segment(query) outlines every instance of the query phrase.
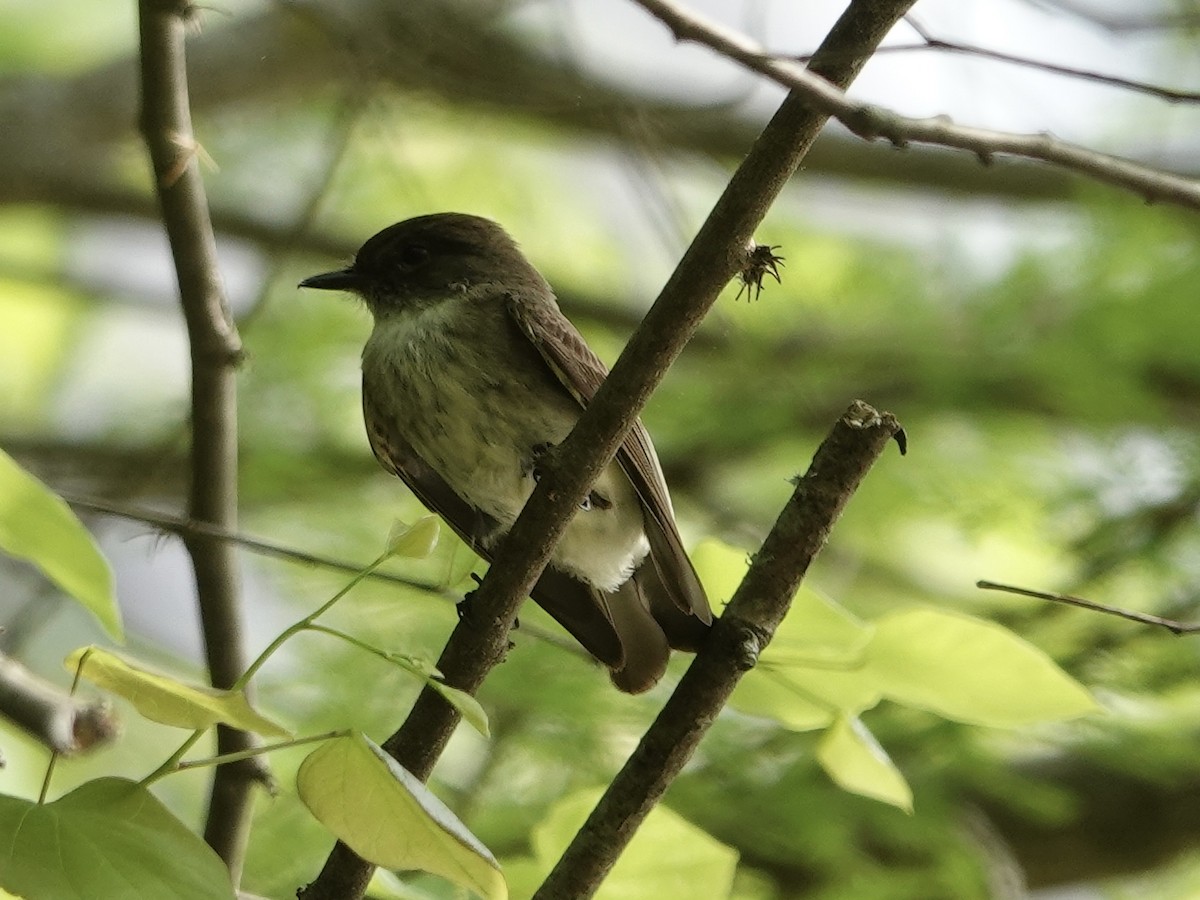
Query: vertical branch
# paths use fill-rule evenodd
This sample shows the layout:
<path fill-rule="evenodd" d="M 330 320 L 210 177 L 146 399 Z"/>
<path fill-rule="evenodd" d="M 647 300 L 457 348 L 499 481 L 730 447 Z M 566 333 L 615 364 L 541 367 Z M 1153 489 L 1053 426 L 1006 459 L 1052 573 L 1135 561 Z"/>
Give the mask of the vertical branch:
<path fill-rule="evenodd" d="M 188 518 L 229 531 L 237 528 L 237 457 L 236 370 L 242 347 L 224 296 L 206 197 L 198 165 L 200 153 L 191 125 L 185 59 L 185 30 L 192 8 L 186 0 L 139 0 L 139 18 L 141 51 L 141 127 L 150 155 L 164 224 L 170 243 L 189 340 L 191 360 L 191 477 Z M 246 668 L 239 618 L 239 584 L 232 546 L 198 533 L 184 537 L 194 568 L 208 666 L 214 686 L 230 687 Z M 219 766 L 215 774 L 204 837 L 228 865 L 235 885 L 239 879 L 249 830 L 253 765 L 233 764 Z M 218 753 L 231 753 L 251 747 L 252 736 L 222 726 L 218 728 Z"/>
<path fill-rule="evenodd" d="M 890 438 L 899 437 L 900 427 L 890 413 L 879 414 L 859 400 L 846 412 L 817 451 L 806 475 L 796 480 L 794 492 L 753 560 L 748 572 L 679 685 L 532 900 L 580 899 L 592 896 L 638 828 L 694 752 L 743 675 L 753 665 L 783 619 L 811 561 L 822 548 L 835 521 Z"/>

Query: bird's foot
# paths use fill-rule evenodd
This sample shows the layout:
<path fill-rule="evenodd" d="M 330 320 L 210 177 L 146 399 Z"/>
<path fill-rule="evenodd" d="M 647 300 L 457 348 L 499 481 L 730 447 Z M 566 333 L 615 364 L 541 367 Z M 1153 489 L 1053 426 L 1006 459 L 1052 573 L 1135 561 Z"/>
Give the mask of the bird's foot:
<path fill-rule="evenodd" d="M 482 577 L 475 572 L 471 572 L 470 576 L 477 586 L 476 588 L 464 594 L 463 599 L 456 604 L 456 611 L 460 621 L 466 621 L 468 625 L 474 626 L 476 624 L 473 620 L 473 601 L 478 589 L 478 586 L 482 584 Z M 513 626 L 513 630 L 520 627 L 519 619 L 514 619 Z"/>

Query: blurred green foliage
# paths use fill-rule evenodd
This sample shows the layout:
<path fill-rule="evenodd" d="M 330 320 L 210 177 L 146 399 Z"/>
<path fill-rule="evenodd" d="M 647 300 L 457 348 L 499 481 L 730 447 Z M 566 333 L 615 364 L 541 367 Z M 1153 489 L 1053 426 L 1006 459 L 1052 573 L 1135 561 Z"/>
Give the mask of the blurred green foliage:
<path fill-rule="evenodd" d="M 832 225 L 814 210 L 802 172 L 758 234 L 786 257 L 783 282 L 749 303 L 730 287 L 646 411 L 690 545 L 710 536 L 751 554 L 831 423 L 855 397 L 897 414 L 909 432 L 909 456 L 887 453 L 854 498 L 808 583 L 864 621 L 920 604 L 988 619 L 1009 627 L 1094 691 L 1107 713 L 1072 723 L 1005 731 L 949 723 L 931 714 L 885 702 L 862 716 L 913 790 L 913 815 L 835 788 L 817 763 L 818 737 L 728 710 L 665 801 L 672 811 L 740 855 L 733 897 L 920 900 L 1002 896 L 1006 878 L 1043 886 L 1088 879 L 1112 896 L 1187 897 L 1200 889 L 1194 854 L 1197 820 L 1200 643 L 1122 621 L 974 588 L 980 578 L 1082 594 L 1098 601 L 1191 620 L 1197 612 L 1200 382 L 1200 257 L 1196 216 L 1110 192 L 1075 191 L 1068 200 L 1007 210 L 1002 233 L 970 245 L 977 207 L 932 191 L 906 211 L 914 231 L 861 216 L 852 229 Z M 357 304 L 293 287 L 386 224 L 420 212 L 459 209 L 501 220 L 559 291 L 565 310 L 611 363 L 725 181 L 728 164 L 546 124 L 527 114 L 451 104 L 434 93 L 328 74 L 323 85 L 204 101 L 196 126 L 219 169 L 207 172 L 219 232 L 263 261 L 269 280 L 235 282 L 247 357 L 239 382 L 242 528 L 271 541 L 361 565 L 375 556 L 393 519 L 421 516 L 419 504 L 372 460 L 360 424 L 357 360 L 370 318 Z M 177 510 L 187 421 L 186 367 L 172 282 L 133 279 L 159 251 L 140 147 L 126 122 L 105 156 L 120 202 L 47 194 L 42 202 L 0 194 L 0 444 L 56 487 Z M 525 608 L 512 652 L 479 693 L 494 732 L 490 743 L 462 728 L 436 773 L 433 788 L 501 859 L 528 859 L 560 800 L 609 781 L 665 698 L 669 684 L 641 698 L 622 697 L 537 608 Z M 259 678 L 259 704 L 298 735 L 351 726 L 382 740 L 404 717 L 417 683 L 387 664 L 322 635 L 305 635 Z M 470 554 L 447 535 L 430 559 L 385 567 L 432 588 L 365 583 L 329 619 L 385 648 L 433 660 L 456 620 L 453 603 L 469 585 Z M 62 16 L 26 5 L 0 28 L 0 58 L 16 92 L 24 75 L 56 79 L 133 51 L 130 21 Z M 303 813 L 291 787 L 300 754 L 276 754 L 283 794 L 259 800 L 245 888 L 286 897 L 318 871 L 329 840 Z M 249 631 L 260 644 L 338 589 L 346 575 L 246 553 Z M 138 724 L 106 759 L 65 766 L 64 785 L 110 767 L 133 773 L 179 742 L 177 733 Z M 147 230 L 110 254 L 106 273 L 80 264 L 80 243 L 131 217 Z M 5 731 L 3 748 L 17 760 L 0 778 L 4 793 L 36 792 L 38 754 Z M 48 671 L 79 641 L 58 615 L 24 649 Z M 177 604 L 129 621 L 153 650 L 156 617 L 173 622 L 192 588 L 181 570 L 167 592 Z M 167 781 L 155 792 L 193 823 L 200 785 Z M 116 574 L 127 590 L 146 576 L 131 567 Z M 446 888 L 417 880 L 412 890 L 444 897 Z M 13 589 L 14 602 L 41 603 L 43 595 Z"/>

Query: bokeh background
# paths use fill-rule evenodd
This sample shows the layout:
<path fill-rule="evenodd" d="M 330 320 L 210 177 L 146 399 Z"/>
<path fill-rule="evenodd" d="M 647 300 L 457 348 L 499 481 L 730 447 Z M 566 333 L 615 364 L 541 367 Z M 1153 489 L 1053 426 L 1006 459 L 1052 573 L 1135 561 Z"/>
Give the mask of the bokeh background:
<path fill-rule="evenodd" d="M 914 814 L 838 790 L 813 761 L 816 737 L 730 713 L 666 799 L 673 812 L 739 854 L 732 895 L 742 898 L 1184 898 L 1200 896 L 1200 640 L 973 587 L 987 577 L 1185 619 L 1199 618 L 1200 218 L 1040 166 L 923 148 L 868 146 L 831 125 L 757 234 L 787 258 L 783 281 L 751 303 L 730 288 L 646 411 L 689 544 L 712 538 L 752 552 L 832 421 L 854 397 L 898 414 L 910 436 L 910 455 L 888 454 L 868 477 L 808 583 L 863 618 L 919 603 L 968 613 L 1010 626 L 1095 692 L 1105 714 L 1015 732 L 965 726 L 887 703 L 863 716 L 914 788 Z M 418 517 L 419 505 L 371 458 L 360 423 L 357 362 L 370 317 L 350 299 L 295 290 L 300 278 L 345 261 L 369 234 L 409 215 L 453 209 L 497 218 L 517 237 L 601 357 L 613 361 L 782 93 L 704 50 L 679 44 L 638 6 L 618 0 L 282 0 L 201 7 L 189 45 L 194 110 L 228 291 L 247 350 L 240 381 L 242 531 L 275 544 L 361 566 L 377 554 L 393 520 Z M 64 495 L 174 514 L 183 510 L 187 443 L 187 342 L 137 126 L 135 5 L 3 0 L 0 18 L 0 445 Z M 494 725 L 490 743 L 460 728 L 434 786 L 516 874 L 558 801 L 607 782 L 670 689 L 625 698 L 530 606 L 513 652 L 480 693 Z M 1200 174 L 1198 105 L 959 52 L 922 48 L 921 30 L 903 25 L 851 91 L 912 116 L 948 114 L 961 123 L 1054 135 L 1192 176 Z M 913 20 L 931 37 L 1191 92 L 1200 91 L 1200 8 L 1191 0 L 920 0 Z M 262 674 L 260 699 L 302 732 L 354 725 L 381 739 L 401 720 L 417 684 L 380 662 L 319 637 L 303 638 Z M 179 543 L 142 522 L 82 511 L 113 564 L 135 652 L 179 673 L 202 678 L 190 567 Z M 390 569 L 433 589 L 370 582 L 337 609 L 337 623 L 404 651 L 436 659 L 473 558 L 448 538 L 431 561 Z M 0 559 L 0 648 L 66 684 L 59 660 L 99 634 L 86 616 L 23 565 Z M 329 840 L 297 803 L 287 778 L 301 755 L 275 756 L 284 791 L 260 803 L 245 886 L 284 897 L 319 869 Z M 255 651 L 343 584 L 344 572 L 244 552 L 248 642 Z M 784 54 L 809 54 L 842 9 L 836 1 L 696 0 L 693 5 Z M 102 772 L 143 776 L 180 738 L 131 714 L 117 747 L 60 770 L 62 787 Z M 45 756 L 7 730 L 0 791 L 36 794 Z M 155 789 L 190 822 L 200 819 L 204 777 L 185 774 Z M 445 887 L 416 878 L 412 896 L 446 896 Z M 686 882 L 665 896 L 706 896 Z"/>

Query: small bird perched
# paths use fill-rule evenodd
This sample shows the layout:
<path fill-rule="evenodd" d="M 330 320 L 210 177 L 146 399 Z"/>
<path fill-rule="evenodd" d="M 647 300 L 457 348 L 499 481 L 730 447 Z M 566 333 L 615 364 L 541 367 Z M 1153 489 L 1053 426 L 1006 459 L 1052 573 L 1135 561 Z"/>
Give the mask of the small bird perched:
<path fill-rule="evenodd" d="M 498 224 L 472 215 L 445 213 L 411 218 L 371 236 L 348 267 L 305 279 L 300 287 L 354 292 L 364 300 L 375 321 L 362 355 L 364 420 L 372 451 L 385 469 L 400 477 L 424 505 L 441 516 L 467 544 L 486 559 L 517 518 L 539 478 L 539 459 L 566 437 L 608 372 L 559 308 L 551 287 Z M 662 677 L 671 648 L 696 651 L 713 619 L 706 595 L 682 545 L 661 467 L 646 429 L 638 421 L 580 506 L 531 596 L 609 669 L 616 687 L 631 694 L 648 690 Z"/>

